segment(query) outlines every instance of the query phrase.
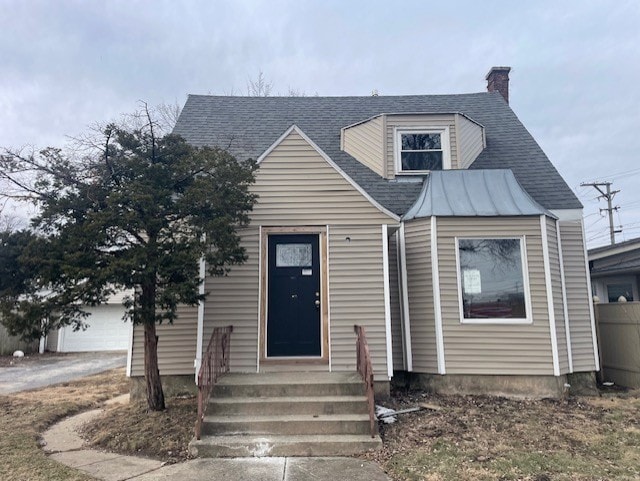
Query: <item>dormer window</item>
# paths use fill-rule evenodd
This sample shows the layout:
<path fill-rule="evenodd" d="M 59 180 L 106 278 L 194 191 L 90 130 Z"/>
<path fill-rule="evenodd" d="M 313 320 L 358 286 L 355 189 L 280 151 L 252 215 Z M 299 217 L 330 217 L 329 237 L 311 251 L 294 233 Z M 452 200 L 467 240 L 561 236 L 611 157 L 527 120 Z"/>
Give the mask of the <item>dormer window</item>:
<path fill-rule="evenodd" d="M 449 129 L 445 127 L 440 129 L 407 129 L 395 128 L 395 141 L 396 173 L 421 174 L 434 170 L 450 169 Z"/>

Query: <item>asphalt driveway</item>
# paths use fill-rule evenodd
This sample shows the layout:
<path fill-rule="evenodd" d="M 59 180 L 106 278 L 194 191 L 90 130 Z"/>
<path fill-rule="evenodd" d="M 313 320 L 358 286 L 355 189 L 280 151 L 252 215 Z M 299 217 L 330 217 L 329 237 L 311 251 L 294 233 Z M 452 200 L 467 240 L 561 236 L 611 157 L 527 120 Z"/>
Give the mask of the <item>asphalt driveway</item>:
<path fill-rule="evenodd" d="M 126 365 L 127 353 L 120 351 L 115 352 L 97 352 L 54 354 L 49 353 L 43 355 L 33 354 L 21 359 L 14 359 L 12 365 L 5 367 L 0 367 L 0 394 L 3 395 L 42 387 L 69 381 Z"/>

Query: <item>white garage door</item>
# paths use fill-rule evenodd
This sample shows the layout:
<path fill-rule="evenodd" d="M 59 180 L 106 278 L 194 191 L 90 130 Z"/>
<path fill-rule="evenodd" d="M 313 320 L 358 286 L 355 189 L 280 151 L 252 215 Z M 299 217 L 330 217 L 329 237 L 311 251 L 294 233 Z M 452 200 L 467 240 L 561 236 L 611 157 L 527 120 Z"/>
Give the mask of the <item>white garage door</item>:
<path fill-rule="evenodd" d="M 88 309 L 92 315 L 85 320 L 89 326 L 86 330 L 74 332 L 69 326 L 61 330 L 58 345 L 58 351 L 65 352 L 127 350 L 129 345 L 130 325 L 121 320 L 125 309 L 120 305 L 104 305 Z"/>

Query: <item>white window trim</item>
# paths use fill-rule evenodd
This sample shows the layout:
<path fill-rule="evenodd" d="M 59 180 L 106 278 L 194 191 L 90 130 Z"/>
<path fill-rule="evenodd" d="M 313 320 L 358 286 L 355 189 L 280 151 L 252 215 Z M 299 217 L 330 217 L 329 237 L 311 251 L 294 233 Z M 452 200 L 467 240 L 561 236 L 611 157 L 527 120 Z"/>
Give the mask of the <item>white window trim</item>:
<path fill-rule="evenodd" d="M 394 127 L 394 154 L 395 172 L 399 175 L 405 175 L 428 174 L 431 170 L 402 170 L 401 159 L 401 134 L 430 134 L 437 133 L 441 135 L 441 144 L 443 155 L 443 164 L 442 169 L 447 170 L 451 169 L 450 131 L 449 127 L 433 128 L 423 128 L 417 127 L 413 128 L 399 127 Z"/>
<path fill-rule="evenodd" d="M 525 236 L 461 236 L 455 238 L 456 269 L 460 322 L 462 324 L 494 324 L 505 325 L 532 324 L 533 322 L 531 307 L 531 299 L 528 269 L 528 265 Z M 468 319 L 464 317 L 462 285 L 460 270 L 459 239 L 470 240 L 493 240 L 512 239 L 520 241 L 521 259 L 522 267 L 526 317 L 524 318 L 494 318 Z"/>

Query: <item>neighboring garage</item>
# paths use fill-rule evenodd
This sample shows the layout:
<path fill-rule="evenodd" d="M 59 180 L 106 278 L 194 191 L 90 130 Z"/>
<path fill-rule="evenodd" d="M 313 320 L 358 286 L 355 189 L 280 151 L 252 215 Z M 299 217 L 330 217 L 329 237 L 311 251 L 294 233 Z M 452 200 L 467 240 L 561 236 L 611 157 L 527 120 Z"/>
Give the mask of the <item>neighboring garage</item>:
<path fill-rule="evenodd" d="M 69 326 L 48 334 L 46 345 L 47 350 L 57 352 L 113 351 L 123 351 L 128 349 L 131 335 L 131 327 L 130 322 L 125 323 L 122 319 L 124 312 L 122 301 L 123 294 L 119 294 L 110 299 L 108 303 L 95 307 L 85 308 L 91 314 L 85 321 L 88 325 L 87 329 L 75 331 Z"/>

